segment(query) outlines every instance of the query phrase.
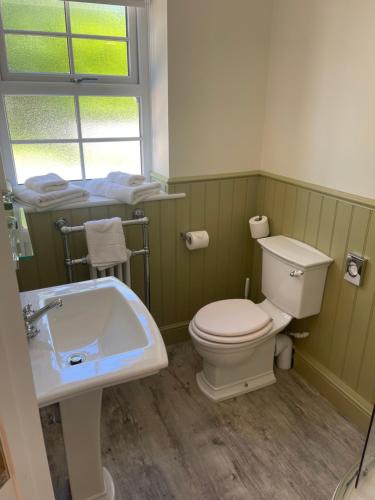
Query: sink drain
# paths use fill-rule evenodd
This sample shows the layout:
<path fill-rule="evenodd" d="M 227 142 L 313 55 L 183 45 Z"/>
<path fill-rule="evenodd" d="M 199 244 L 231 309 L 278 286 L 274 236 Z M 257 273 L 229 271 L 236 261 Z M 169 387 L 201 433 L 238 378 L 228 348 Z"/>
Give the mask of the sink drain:
<path fill-rule="evenodd" d="M 72 366 L 83 363 L 86 359 L 85 355 L 78 353 L 76 354 L 74 354 L 68 357 L 68 364 L 70 364 Z"/>

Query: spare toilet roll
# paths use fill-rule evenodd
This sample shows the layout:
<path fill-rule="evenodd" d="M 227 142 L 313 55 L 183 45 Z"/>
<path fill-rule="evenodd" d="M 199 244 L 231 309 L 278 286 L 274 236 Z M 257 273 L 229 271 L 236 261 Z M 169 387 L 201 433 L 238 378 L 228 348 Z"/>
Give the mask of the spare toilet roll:
<path fill-rule="evenodd" d="M 186 240 L 186 245 L 189 250 L 194 250 L 208 247 L 209 243 L 209 236 L 207 232 L 208 231 L 193 231 L 191 232 L 187 232 L 186 235 L 187 239 Z"/>
<path fill-rule="evenodd" d="M 252 238 L 257 239 L 267 237 L 269 234 L 269 227 L 268 218 L 265 216 L 256 216 L 254 217 L 253 217 L 249 220 L 250 230 Z"/>

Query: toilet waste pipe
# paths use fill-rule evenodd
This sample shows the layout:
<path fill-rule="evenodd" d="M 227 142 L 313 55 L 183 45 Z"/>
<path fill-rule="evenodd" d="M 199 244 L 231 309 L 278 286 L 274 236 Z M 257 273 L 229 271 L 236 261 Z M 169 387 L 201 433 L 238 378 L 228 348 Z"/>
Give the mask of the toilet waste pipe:
<path fill-rule="evenodd" d="M 277 367 L 281 369 L 286 370 L 290 369 L 292 365 L 292 358 L 293 344 L 292 340 L 288 335 L 284 334 L 278 334 L 276 337 L 275 354 Z"/>

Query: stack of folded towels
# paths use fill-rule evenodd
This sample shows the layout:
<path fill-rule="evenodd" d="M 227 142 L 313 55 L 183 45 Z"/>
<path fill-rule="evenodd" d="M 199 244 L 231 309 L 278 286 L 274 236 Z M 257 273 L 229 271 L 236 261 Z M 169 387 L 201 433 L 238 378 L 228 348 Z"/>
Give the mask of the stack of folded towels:
<path fill-rule="evenodd" d="M 32 177 L 26 180 L 24 186 L 14 186 L 13 191 L 16 199 L 23 204 L 41 209 L 57 207 L 63 207 L 66 203 L 79 202 L 87 200 L 91 194 L 97 196 L 111 199 L 132 205 L 136 204 L 160 193 L 161 189 L 160 183 L 156 182 L 146 182 L 145 176 L 128 174 L 121 172 L 111 172 L 106 178 L 90 180 L 85 182 L 84 188 L 77 184 L 67 182 L 56 174 L 52 173 L 45 175 Z"/>
<path fill-rule="evenodd" d="M 151 197 L 159 194 L 161 190 L 161 184 L 157 182 L 146 182 L 145 176 L 128 174 L 123 172 L 112 172 L 108 174 L 107 178 L 97 179 L 87 181 L 85 187 L 91 194 L 108 198 L 111 198 L 127 204 L 134 205 Z"/>
<path fill-rule="evenodd" d="M 88 199 L 89 195 L 88 191 L 77 186 L 73 185 L 66 181 L 56 174 L 51 173 L 44 175 L 32 177 L 26 180 L 24 186 L 17 186 L 13 187 L 13 192 L 17 201 L 27 205 L 41 209 L 51 208 L 64 205 L 66 203 L 84 201 Z"/>

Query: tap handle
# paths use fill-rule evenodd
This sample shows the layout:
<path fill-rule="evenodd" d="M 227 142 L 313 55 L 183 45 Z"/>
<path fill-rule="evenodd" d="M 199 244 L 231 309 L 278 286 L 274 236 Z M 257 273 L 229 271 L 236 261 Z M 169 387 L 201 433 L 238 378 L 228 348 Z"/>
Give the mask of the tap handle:
<path fill-rule="evenodd" d="M 25 305 L 22 310 L 25 318 L 26 318 L 31 315 L 35 312 L 31 304 L 29 303 Z"/>

